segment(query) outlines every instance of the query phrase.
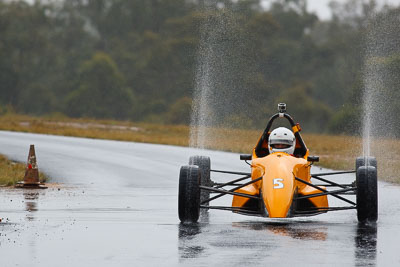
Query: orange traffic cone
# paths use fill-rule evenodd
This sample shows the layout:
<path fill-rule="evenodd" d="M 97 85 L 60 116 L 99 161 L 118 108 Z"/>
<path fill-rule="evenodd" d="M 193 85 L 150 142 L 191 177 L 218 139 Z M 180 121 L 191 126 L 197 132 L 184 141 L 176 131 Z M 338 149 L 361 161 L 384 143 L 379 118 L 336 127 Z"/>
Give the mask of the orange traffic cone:
<path fill-rule="evenodd" d="M 17 187 L 30 188 L 42 188 L 44 189 L 48 187 L 46 187 L 40 182 L 39 177 L 39 173 L 36 158 L 34 145 L 30 145 L 29 155 L 28 156 L 27 165 L 23 182 L 19 182 L 17 183 Z"/>

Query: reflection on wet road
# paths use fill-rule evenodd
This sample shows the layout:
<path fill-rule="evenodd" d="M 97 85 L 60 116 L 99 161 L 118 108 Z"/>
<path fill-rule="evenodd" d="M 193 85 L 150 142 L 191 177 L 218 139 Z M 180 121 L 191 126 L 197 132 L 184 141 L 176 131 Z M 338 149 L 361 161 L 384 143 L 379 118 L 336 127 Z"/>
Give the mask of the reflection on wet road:
<path fill-rule="evenodd" d="M 273 264 L 280 266 L 372 266 L 399 266 L 398 240 L 400 240 L 400 207 L 397 199 L 400 194 L 399 187 L 384 183 L 379 183 L 379 222 L 375 225 L 358 225 L 355 210 L 328 213 L 313 217 L 274 220 L 256 217 L 249 217 L 224 211 L 211 211 L 203 213 L 199 223 L 192 225 L 179 224 L 177 213 L 177 189 L 179 166 L 187 163 L 189 156 L 195 154 L 210 155 L 214 168 L 247 171 L 246 165 L 239 161 L 236 154 L 175 147 L 16 133 L 0 132 L 0 153 L 24 162 L 30 143 L 35 144 L 39 167 L 53 177 L 62 186 L 40 191 L 0 188 L 0 217 L 4 219 L 0 224 L 0 266 L 215 266 L 263 266 Z M 217 200 L 216 205 L 230 205 L 231 196 Z M 334 199 L 328 199 L 332 204 L 336 204 Z M 349 181 L 353 177 L 343 177 Z"/>
<path fill-rule="evenodd" d="M 357 228 L 357 233 L 355 237 L 355 246 L 356 248 L 355 255 L 357 266 L 362 266 L 373 265 L 376 263 L 377 249 L 377 224 L 369 225 L 365 225 L 359 224 Z"/>
<path fill-rule="evenodd" d="M 274 263 L 285 266 L 289 266 L 297 261 L 303 262 L 304 266 L 314 265 L 319 266 L 323 265 L 330 266 L 377 266 L 377 226 L 360 224 L 350 225 L 331 224 L 327 222 L 301 221 L 288 221 L 264 222 L 244 221 L 232 223 L 232 227 L 224 225 L 222 229 L 214 225 L 199 224 L 195 225 L 179 225 L 179 250 L 181 263 L 197 263 L 218 262 L 218 260 L 210 261 L 209 257 L 216 253 L 218 247 L 229 248 L 231 255 L 227 255 L 225 262 L 229 265 L 240 265 L 248 262 L 254 265 L 262 265 L 262 263 Z M 344 232 L 348 236 L 343 236 Z M 224 261 L 219 263 L 224 265 Z"/>

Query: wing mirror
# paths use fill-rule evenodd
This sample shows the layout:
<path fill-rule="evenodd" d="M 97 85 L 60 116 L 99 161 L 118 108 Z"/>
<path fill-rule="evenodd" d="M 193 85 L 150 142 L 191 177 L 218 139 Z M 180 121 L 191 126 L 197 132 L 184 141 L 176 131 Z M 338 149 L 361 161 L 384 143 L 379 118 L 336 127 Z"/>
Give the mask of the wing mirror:
<path fill-rule="evenodd" d="M 307 159 L 307 161 L 312 162 L 319 162 L 319 156 L 308 156 Z"/>
<path fill-rule="evenodd" d="M 240 160 L 252 160 L 252 155 L 250 154 L 241 154 L 240 156 Z"/>

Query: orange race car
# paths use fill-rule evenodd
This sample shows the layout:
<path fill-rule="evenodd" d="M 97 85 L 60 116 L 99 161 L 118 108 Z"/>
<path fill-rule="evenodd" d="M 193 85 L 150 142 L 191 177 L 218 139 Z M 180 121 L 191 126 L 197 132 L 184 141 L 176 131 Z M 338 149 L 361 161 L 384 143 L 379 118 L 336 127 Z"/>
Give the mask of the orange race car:
<path fill-rule="evenodd" d="M 279 103 L 278 108 L 279 112 L 272 116 L 254 149 L 252 155 L 240 155 L 240 159 L 245 161 L 250 165 L 251 173 L 215 170 L 211 169 L 210 158 L 205 156 L 191 156 L 188 165 L 181 167 L 179 181 L 178 211 L 181 222 L 197 222 L 200 214 L 200 209 L 214 209 L 227 210 L 241 214 L 274 218 L 283 218 L 299 216 L 309 216 L 339 210 L 356 209 L 358 220 L 362 222 L 368 221 L 375 222 L 377 218 L 377 160 L 373 157 L 360 157 L 356 159 L 356 169 L 352 171 L 346 171 L 312 174 L 310 172 L 312 163 L 320 161 L 318 156 L 309 156 L 309 151 L 300 134 L 301 128 L 286 111 L 285 103 Z M 348 173 L 356 173 L 356 181 L 345 184 L 340 184 L 321 177 L 331 175 L 347 174 Z M 214 182 L 210 177 L 210 173 L 223 173 L 229 175 L 239 175 L 242 177 L 222 183 Z M 232 206 L 211 206 L 210 202 L 226 195 L 233 195 Z M 273 122 L 278 118 L 286 119 L 291 125 L 292 130 L 282 127 L 271 130 Z M 329 206 L 327 195 L 341 200 L 346 206 Z M 356 195 L 355 200 L 349 199 L 348 195 Z M 314 184 L 311 179 L 319 180 L 320 184 Z"/>

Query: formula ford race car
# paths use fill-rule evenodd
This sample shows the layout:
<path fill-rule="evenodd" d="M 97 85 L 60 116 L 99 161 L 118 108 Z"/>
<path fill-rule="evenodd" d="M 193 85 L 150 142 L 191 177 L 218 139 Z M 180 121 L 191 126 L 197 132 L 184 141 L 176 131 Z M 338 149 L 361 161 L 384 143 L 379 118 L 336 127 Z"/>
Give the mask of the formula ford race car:
<path fill-rule="evenodd" d="M 320 161 L 318 156 L 309 156 L 309 151 L 300 134 L 300 127 L 286 111 L 285 103 L 279 103 L 278 108 L 279 112 L 271 117 L 264 131 L 254 149 L 252 155 L 240 155 L 240 159 L 245 161 L 251 166 L 251 172 L 224 171 L 211 169 L 210 158 L 205 156 L 192 156 L 189 160 L 189 165 L 181 166 L 179 180 L 178 212 L 181 222 L 197 222 L 200 214 L 200 209 L 213 209 L 226 210 L 246 215 L 259 216 L 273 218 L 283 218 L 315 215 L 332 211 L 356 209 L 358 220 L 362 222 L 377 222 L 377 160 L 373 157 L 360 157 L 356 159 L 356 170 L 346 171 L 310 174 L 312 163 Z M 287 119 L 293 131 L 286 129 L 293 138 L 293 153 L 280 152 L 272 149 L 273 144 L 269 143 L 273 121 L 280 118 Z M 340 184 L 322 177 L 344 174 L 355 173 L 355 181 L 344 184 Z M 228 175 L 240 175 L 241 177 L 228 182 L 218 183 L 213 181 L 210 176 L 211 173 L 222 173 Z M 226 195 L 233 195 L 232 206 L 211 206 L 210 202 Z M 328 195 L 343 201 L 344 206 L 328 206 Z M 311 179 L 318 180 L 319 184 L 312 183 Z M 356 195 L 355 201 L 347 195 Z"/>

